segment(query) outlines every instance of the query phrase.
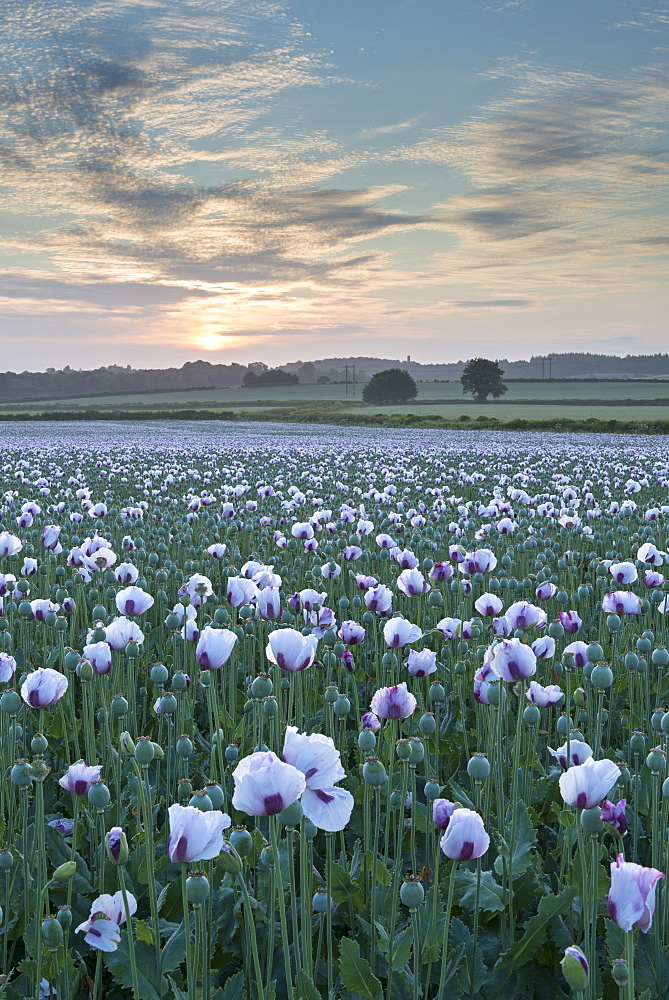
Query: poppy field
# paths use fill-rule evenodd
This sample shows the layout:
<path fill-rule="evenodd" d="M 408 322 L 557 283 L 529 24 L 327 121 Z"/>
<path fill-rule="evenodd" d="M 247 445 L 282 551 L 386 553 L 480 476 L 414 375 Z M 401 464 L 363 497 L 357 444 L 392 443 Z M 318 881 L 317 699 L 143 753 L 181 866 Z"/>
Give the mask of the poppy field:
<path fill-rule="evenodd" d="M 669 779 L 666 762 L 669 722 L 669 455 L 664 437 L 347 428 L 185 422 L 5 425 L 0 480 L 0 733 L 3 773 L 0 789 L 0 998 L 41 1000 L 476 1000 L 661 1000 L 669 997 Z"/>

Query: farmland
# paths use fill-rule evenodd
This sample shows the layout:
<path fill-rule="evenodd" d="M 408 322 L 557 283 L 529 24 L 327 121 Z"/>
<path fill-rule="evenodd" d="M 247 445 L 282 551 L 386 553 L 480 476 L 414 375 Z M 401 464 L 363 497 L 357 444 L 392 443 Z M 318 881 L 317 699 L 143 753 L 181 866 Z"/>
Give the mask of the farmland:
<path fill-rule="evenodd" d="M 193 390 L 107 396 L 80 397 L 58 402 L 29 402 L 0 405 L 0 414 L 48 412 L 55 414 L 62 410 L 93 409 L 103 411 L 148 409 L 155 410 L 198 409 L 215 411 L 219 409 L 240 415 L 269 409 L 303 407 L 311 412 L 371 415 L 414 415 L 424 418 L 435 416 L 449 420 L 483 417 L 504 422 L 516 419 L 534 420 L 547 418 L 585 420 L 592 418 L 602 421 L 614 419 L 645 422 L 669 419 L 669 389 L 661 382 L 613 381 L 509 383 L 509 392 L 501 399 L 482 404 L 463 394 L 459 383 L 418 383 L 418 398 L 410 404 L 396 407 L 363 406 L 360 400 L 361 386 L 356 386 L 356 399 L 352 398 L 353 389 L 349 385 L 347 399 L 345 385 L 297 385 L 247 389 L 241 388 Z"/>

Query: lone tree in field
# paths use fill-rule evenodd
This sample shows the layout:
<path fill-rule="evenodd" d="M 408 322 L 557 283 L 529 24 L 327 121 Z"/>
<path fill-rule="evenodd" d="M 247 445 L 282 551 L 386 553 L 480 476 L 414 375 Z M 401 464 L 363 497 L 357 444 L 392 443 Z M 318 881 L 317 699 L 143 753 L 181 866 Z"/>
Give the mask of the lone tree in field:
<path fill-rule="evenodd" d="M 478 402 L 486 402 L 489 395 L 497 399 L 508 391 L 508 387 L 502 380 L 503 372 L 498 363 L 482 358 L 469 359 L 464 368 L 460 379 L 463 389 L 463 393 L 473 394 Z"/>
<path fill-rule="evenodd" d="M 405 403 L 415 398 L 417 394 L 417 387 L 415 381 L 405 370 L 394 368 L 376 373 L 364 386 L 362 394 L 363 402 L 379 405 L 389 405 Z"/>

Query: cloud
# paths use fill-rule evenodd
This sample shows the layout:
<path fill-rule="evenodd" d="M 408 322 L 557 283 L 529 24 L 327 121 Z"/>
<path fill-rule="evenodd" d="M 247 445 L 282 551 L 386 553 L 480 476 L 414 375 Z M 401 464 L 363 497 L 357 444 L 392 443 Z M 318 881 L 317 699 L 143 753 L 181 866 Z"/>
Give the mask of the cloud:
<path fill-rule="evenodd" d="M 379 136 L 398 133 L 411 128 L 417 124 L 423 117 L 423 115 L 417 115 L 408 120 L 392 124 L 378 126 L 360 131 L 360 138 L 374 138 Z"/>
<path fill-rule="evenodd" d="M 530 65 L 502 63 L 494 75 L 512 78 L 513 93 L 483 109 L 480 115 L 458 127 L 435 131 L 420 142 L 397 150 L 396 155 L 416 163 L 445 164 L 459 169 L 469 181 L 469 190 L 447 200 L 435 209 L 445 227 L 459 237 L 455 248 L 434 258 L 437 266 L 454 279 L 477 283 L 484 279 L 494 287 L 507 292 L 527 286 L 589 288 L 637 286 L 640 281 L 660 281 L 667 270 L 662 254 L 668 230 L 664 202 L 669 174 L 664 125 L 669 104 L 669 78 L 650 72 L 627 79 L 608 79 L 580 73 L 558 74 Z"/>

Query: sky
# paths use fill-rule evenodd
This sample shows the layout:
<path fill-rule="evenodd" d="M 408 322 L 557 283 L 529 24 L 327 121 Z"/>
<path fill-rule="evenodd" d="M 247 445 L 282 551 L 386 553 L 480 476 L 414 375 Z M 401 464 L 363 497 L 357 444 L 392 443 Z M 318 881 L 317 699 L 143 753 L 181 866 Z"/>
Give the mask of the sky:
<path fill-rule="evenodd" d="M 365 355 L 442 363 L 476 356 L 515 359 L 564 350 L 630 355 L 669 350 L 668 210 L 669 0 L 301 0 L 0 0 L 0 339 L 3 371 L 117 364 L 161 368 L 201 358 L 215 363 L 282 362 Z"/>

